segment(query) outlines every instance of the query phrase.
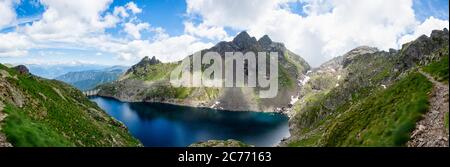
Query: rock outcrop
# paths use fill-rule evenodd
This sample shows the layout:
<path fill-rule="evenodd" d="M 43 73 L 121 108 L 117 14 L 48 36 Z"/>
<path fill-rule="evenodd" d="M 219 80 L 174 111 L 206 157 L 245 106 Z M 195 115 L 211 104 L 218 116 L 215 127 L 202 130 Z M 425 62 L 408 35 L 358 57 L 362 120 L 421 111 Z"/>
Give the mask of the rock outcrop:
<path fill-rule="evenodd" d="M 26 66 L 22 65 L 19 65 L 13 68 L 16 70 L 21 74 L 29 74 L 29 70 Z"/>

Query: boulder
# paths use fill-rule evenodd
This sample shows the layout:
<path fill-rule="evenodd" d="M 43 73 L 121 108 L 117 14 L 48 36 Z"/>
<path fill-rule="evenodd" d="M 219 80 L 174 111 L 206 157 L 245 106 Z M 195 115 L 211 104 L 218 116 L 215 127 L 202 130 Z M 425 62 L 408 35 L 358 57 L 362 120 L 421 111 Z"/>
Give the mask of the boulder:
<path fill-rule="evenodd" d="M 19 65 L 13 68 L 16 70 L 21 74 L 29 74 L 29 70 L 26 66 L 22 65 Z"/>

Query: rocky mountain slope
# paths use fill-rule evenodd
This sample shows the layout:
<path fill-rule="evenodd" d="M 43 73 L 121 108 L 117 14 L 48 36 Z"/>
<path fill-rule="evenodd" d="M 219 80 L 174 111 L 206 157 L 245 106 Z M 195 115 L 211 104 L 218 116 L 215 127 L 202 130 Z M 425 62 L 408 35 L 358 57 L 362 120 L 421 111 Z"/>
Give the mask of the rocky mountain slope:
<path fill-rule="evenodd" d="M 103 96 L 112 97 L 123 101 L 140 102 L 160 102 L 199 107 L 205 107 L 237 111 L 266 111 L 270 112 L 279 111 L 284 111 L 291 106 L 292 97 L 297 96 L 297 93 L 300 89 L 299 81 L 310 68 L 308 64 L 299 56 L 291 52 L 281 43 L 273 42 L 267 35 L 258 40 L 249 36 L 245 31 L 238 34 L 231 42 L 221 42 L 212 48 L 200 51 L 203 54 L 209 51 L 218 52 L 224 60 L 224 52 L 241 52 L 245 53 L 249 51 L 258 52 L 278 52 L 279 67 L 278 71 L 279 87 L 278 94 L 275 98 L 265 99 L 258 97 L 258 89 L 246 87 L 241 88 L 237 87 L 231 88 L 184 87 L 176 88 L 169 83 L 170 72 L 182 62 L 162 63 L 153 57 L 151 59 L 147 57 L 131 68 L 117 81 L 111 84 L 106 84 L 99 87 L 100 89 L 99 95 Z M 185 57 L 190 58 L 191 56 Z"/>
<path fill-rule="evenodd" d="M 91 70 L 74 72 L 70 72 L 55 78 L 57 80 L 62 81 L 71 85 L 83 91 L 90 90 L 94 88 L 99 85 L 111 82 L 116 80 L 124 73 L 127 68 L 128 67 L 120 66 L 112 66 L 114 67 L 109 67 L 104 69 L 96 70 Z"/>
<path fill-rule="evenodd" d="M 108 146 L 138 146 L 141 144 L 130 135 L 124 125 L 109 116 L 94 103 L 90 101 L 79 91 L 73 87 L 59 81 L 45 79 L 32 75 L 25 66 L 18 66 L 14 68 L 9 68 L 0 64 L 0 146 Z"/>
<path fill-rule="evenodd" d="M 433 75 L 448 88 L 448 29 L 433 31 L 430 37 L 423 35 L 416 40 L 403 45 L 401 50 L 380 51 L 375 48 L 365 47 L 359 47 L 342 56 L 333 59 L 308 73 L 307 80 L 301 90 L 298 101 L 294 106 L 290 121 L 291 137 L 281 143 L 282 146 L 406 146 L 412 137 L 413 143 L 438 143 L 436 146 L 446 146 L 439 143 L 445 143 L 448 147 L 448 125 L 446 130 L 443 122 L 448 122 L 448 110 L 443 107 L 435 107 L 436 96 L 442 101 L 448 101 L 448 89 L 443 90 L 432 80 L 426 75 Z M 427 128 L 434 130 L 438 129 L 439 133 L 430 136 L 428 132 L 419 132 L 425 136 L 433 137 L 417 139 L 412 132 L 416 129 L 424 131 L 423 122 L 430 118 L 430 112 L 433 120 L 440 124 L 430 127 L 427 122 Z M 431 95 L 433 91 L 439 93 L 435 96 Z"/>

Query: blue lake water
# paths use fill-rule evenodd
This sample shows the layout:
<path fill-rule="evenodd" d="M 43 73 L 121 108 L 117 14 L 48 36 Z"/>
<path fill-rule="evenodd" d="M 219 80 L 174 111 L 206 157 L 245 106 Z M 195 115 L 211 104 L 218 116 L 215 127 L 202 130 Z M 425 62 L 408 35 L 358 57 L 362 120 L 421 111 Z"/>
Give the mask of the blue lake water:
<path fill-rule="evenodd" d="M 282 138 L 289 136 L 288 117 L 284 115 L 276 113 L 246 112 L 224 111 L 202 108 L 196 108 L 157 103 L 132 103 L 122 102 L 114 99 L 101 97 L 91 97 L 90 99 L 95 102 L 110 115 L 125 124 L 133 136 L 141 141 L 145 146 L 152 147 L 184 147 L 199 141 L 235 139 L 257 146 L 273 146 L 279 143 Z"/>

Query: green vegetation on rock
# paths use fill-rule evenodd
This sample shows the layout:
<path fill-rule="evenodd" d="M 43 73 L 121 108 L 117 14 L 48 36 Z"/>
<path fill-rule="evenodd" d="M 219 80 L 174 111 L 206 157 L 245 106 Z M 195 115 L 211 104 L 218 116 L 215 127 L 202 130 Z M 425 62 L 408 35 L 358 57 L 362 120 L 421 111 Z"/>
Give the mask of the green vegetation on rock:
<path fill-rule="evenodd" d="M 290 146 L 402 146 L 409 140 L 409 133 L 415 128 L 415 122 L 419 120 L 421 115 L 427 111 L 428 105 L 428 97 L 427 93 L 431 90 L 432 85 L 425 77 L 418 73 L 412 73 L 395 84 L 385 90 L 380 90 L 365 98 L 352 101 L 352 105 L 340 108 L 333 115 L 326 118 L 318 128 L 310 132 L 309 136 L 300 140 L 290 143 Z"/>
<path fill-rule="evenodd" d="M 447 82 L 448 84 L 449 78 L 449 58 L 448 53 L 438 61 L 431 63 L 423 68 L 423 71 L 428 73 L 432 75 L 435 79 L 441 82 Z"/>
<path fill-rule="evenodd" d="M 281 144 L 287 146 L 405 146 L 410 139 L 411 134 L 420 118 L 429 110 L 429 95 L 432 90 L 432 83 L 417 70 L 421 69 L 442 81 L 448 81 L 448 29 L 443 30 L 434 30 L 429 38 L 424 35 L 413 41 L 404 45 L 400 51 L 391 49 L 387 52 L 368 47 L 359 47 L 322 65 L 310 73 L 310 81 L 304 85 L 300 93 L 299 103 L 294 105 L 295 112 L 290 121 L 291 129 L 291 138 Z"/>
<path fill-rule="evenodd" d="M 136 79 L 148 81 L 156 81 L 165 79 L 168 80 L 170 76 L 170 72 L 179 64 L 177 63 L 158 63 L 160 64 L 156 64 L 135 68 L 133 72 L 129 74 L 129 78 L 132 79 Z"/>
<path fill-rule="evenodd" d="M 121 146 L 138 146 L 141 144 L 130 135 L 124 125 L 109 116 L 94 103 L 90 101 L 79 91 L 72 87 L 59 81 L 43 79 L 29 74 L 22 74 L 12 69 L 0 65 L 0 70 L 7 71 L 8 75 L 2 75 L 0 84 L 1 102 L 5 104 L 4 112 L 8 114 L 2 125 L 2 132 L 6 135 L 9 142 L 16 146 Z"/>
<path fill-rule="evenodd" d="M 301 57 L 288 50 L 282 43 L 274 42 L 266 35 L 258 41 L 254 37 L 250 37 L 246 32 L 242 32 L 231 41 L 227 42 L 221 42 L 214 46 L 208 49 L 201 50 L 200 53 L 215 52 L 220 54 L 222 61 L 226 61 L 225 52 L 240 52 L 244 53 L 251 52 L 278 52 L 278 96 L 269 100 L 262 100 L 258 98 L 260 90 L 265 90 L 268 88 L 252 87 L 242 87 L 242 89 L 236 89 L 232 87 L 219 87 L 215 88 L 203 87 L 175 87 L 170 84 L 170 74 L 181 62 L 164 63 L 156 59 L 156 57 L 145 57 L 139 62 L 131 67 L 119 80 L 112 83 L 99 86 L 99 95 L 108 97 L 112 97 L 124 101 L 128 101 L 135 102 L 139 101 L 171 103 L 196 107 L 208 107 L 227 110 L 242 111 L 266 111 L 271 112 L 276 111 L 282 108 L 289 108 L 292 96 L 296 96 L 299 88 L 298 79 L 311 68 Z M 183 61 L 193 59 L 192 55 L 187 55 Z M 202 64 L 201 69 L 206 69 L 209 65 Z M 248 65 L 244 65 L 244 71 L 249 69 Z"/>

